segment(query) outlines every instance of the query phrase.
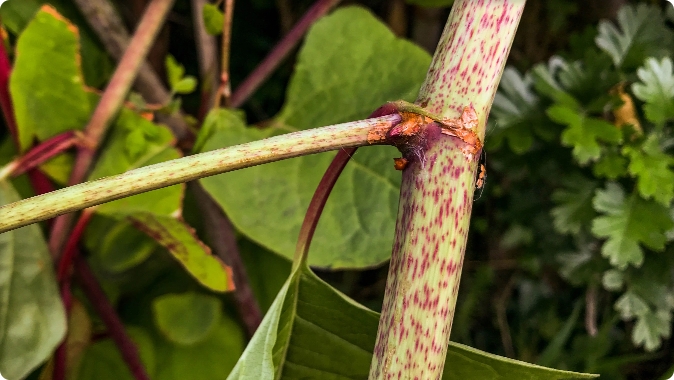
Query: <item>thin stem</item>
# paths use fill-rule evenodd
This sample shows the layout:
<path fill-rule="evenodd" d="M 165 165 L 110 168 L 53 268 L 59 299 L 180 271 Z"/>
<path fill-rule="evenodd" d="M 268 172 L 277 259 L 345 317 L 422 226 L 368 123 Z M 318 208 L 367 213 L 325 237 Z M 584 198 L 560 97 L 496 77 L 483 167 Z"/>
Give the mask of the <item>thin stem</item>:
<path fill-rule="evenodd" d="M 69 236 L 59 263 L 57 273 L 57 279 L 59 283 L 69 282 L 69 272 L 72 266 L 72 264 L 78 251 L 78 245 L 83 234 L 93 214 L 91 211 L 85 211 L 81 215 L 72 232 Z"/>
<path fill-rule="evenodd" d="M 291 133 L 232 147 L 220 149 L 144 167 L 121 174 L 62 189 L 48 194 L 27 199 L 0 207 L 0 233 L 66 213 L 140 193 L 225 172 L 293 157 L 343 148 L 386 143 L 386 133 L 400 122 L 401 118 L 398 114 Z"/>
<path fill-rule="evenodd" d="M 248 99 L 275 70 L 299 42 L 311 25 L 338 4 L 341 0 L 318 0 L 306 13 L 290 31 L 273 49 L 248 77 L 242 82 L 234 92 L 231 99 L 231 107 L 237 108 L 244 104 Z"/>
<path fill-rule="evenodd" d="M 227 107 L 230 105 L 231 91 L 230 64 L 231 43 L 232 27 L 234 4 L 234 0 L 225 0 L 222 43 L 221 72 L 220 78 L 221 82 L 220 93 L 224 102 L 224 106 Z M 218 103 L 221 101 L 218 98 Z"/>
<path fill-rule="evenodd" d="M 57 155 L 62 153 L 76 144 L 79 139 L 74 131 L 69 131 L 53 137 L 41 143 L 33 148 L 21 157 L 11 163 L 11 170 L 6 172 L 5 170 L 0 171 L 0 179 L 10 175 L 16 177 L 42 164 Z"/>
<path fill-rule="evenodd" d="M 293 265 L 297 266 L 304 263 L 308 256 L 309 248 L 319 220 L 325 205 L 330 194 L 343 170 L 357 149 L 357 148 L 340 149 L 337 154 L 330 164 L 323 176 L 311 200 L 301 227 L 296 248 Z"/>
<path fill-rule="evenodd" d="M 191 0 L 192 8 L 193 20 L 199 65 L 202 93 L 202 99 L 199 114 L 199 120 L 203 120 L 206 113 L 214 106 L 218 87 L 217 63 L 216 50 L 217 52 L 216 39 L 206 31 L 205 24 L 203 17 L 203 8 L 208 2 L 208 0 Z"/>
<path fill-rule="evenodd" d="M 67 359 L 68 337 L 67 335 L 57 348 L 54 357 L 54 366 L 52 380 L 65 380 L 67 371 Z M 72 296 L 70 283 L 69 281 L 61 285 L 61 296 L 67 316 L 70 317 L 72 306 Z"/>
<path fill-rule="evenodd" d="M 122 357 L 129 368 L 134 378 L 138 380 L 148 380 L 150 379 L 140 359 L 139 353 L 137 348 L 126 332 L 122 323 L 88 265 L 85 259 L 77 255 L 74 264 L 77 277 L 83 291 L 86 296 L 106 326 L 111 337 L 119 349 Z"/>
<path fill-rule="evenodd" d="M 108 0 L 73 0 L 76 4 L 102 43 L 108 53 L 116 60 L 121 60 L 130 42 L 130 36 L 121 18 Z M 140 93 L 148 103 L 165 104 L 171 99 L 170 93 L 150 64 L 145 61 L 141 65 L 133 87 Z M 159 115 L 160 121 L 168 125 L 179 141 L 192 135 L 190 128 L 181 117 Z"/>
<path fill-rule="evenodd" d="M 68 184 L 74 185 L 83 181 L 91 167 L 98 147 L 114 117 L 121 107 L 142 64 L 165 19 L 175 0 L 152 0 L 139 23 L 138 27 L 97 106 L 84 132 L 87 143 L 87 148 L 79 150 Z M 66 216 L 57 219 L 51 233 L 49 244 L 51 252 L 58 255 L 62 247 L 73 220 L 73 216 Z"/>
<path fill-rule="evenodd" d="M 240 317 L 246 328 L 248 335 L 252 337 L 262 320 L 262 312 L 251 288 L 248 276 L 239 251 L 233 227 L 231 223 L 220 207 L 202 187 L 197 181 L 189 183 L 189 187 L 195 196 L 204 221 L 204 228 L 213 252 L 232 268 L 235 287 L 233 294 Z"/>

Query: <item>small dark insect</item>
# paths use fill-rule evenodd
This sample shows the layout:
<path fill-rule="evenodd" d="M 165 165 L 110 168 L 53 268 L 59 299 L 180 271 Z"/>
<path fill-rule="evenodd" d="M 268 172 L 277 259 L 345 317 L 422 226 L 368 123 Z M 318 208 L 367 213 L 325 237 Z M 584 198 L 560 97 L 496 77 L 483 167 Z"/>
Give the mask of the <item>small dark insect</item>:
<path fill-rule="evenodd" d="M 394 165 L 395 169 L 401 171 L 405 169 L 408 163 L 408 160 L 405 158 L 394 158 Z"/>

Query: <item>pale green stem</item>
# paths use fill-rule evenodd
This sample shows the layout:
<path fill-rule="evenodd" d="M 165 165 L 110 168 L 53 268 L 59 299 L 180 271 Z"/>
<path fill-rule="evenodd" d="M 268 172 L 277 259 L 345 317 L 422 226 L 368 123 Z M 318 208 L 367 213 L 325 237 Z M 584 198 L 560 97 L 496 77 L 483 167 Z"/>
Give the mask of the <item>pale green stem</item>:
<path fill-rule="evenodd" d="M 436 125 L 421 126 L 421 138 L 410 141 L 402 150 L 409 163 L 404 170 L 394 245 L 376 344 L 369 379 L 441 379 L 456 303 L 471 214 L 477 164 L 481 153 L 480 144 L 474 144 L 467 138 L 477 136 L 483 141 L 486 120 L 524 5 L 524 0 L 456 0 L 417 102 L 429 112 L 444 119 L 456 118 L 460 115 L 469 116 L 472 112 L 476 119 L 457 119 L 452 124 L 475 132 L 461 137 L 444 135 Z"/>
<path fill-rule="evenodd" d="M 121 198 L 176 184 L 243 168 L 294 157 L 342 148 L 384 143 L 386 139 L 386 132 L 401 120 L 398 114 L 291 133 L 249 143 L 190 156 L 140 168 L 119 175 L 108 177 L 55 191 L 0 207 L 0 233 L 67 213 Z"/>

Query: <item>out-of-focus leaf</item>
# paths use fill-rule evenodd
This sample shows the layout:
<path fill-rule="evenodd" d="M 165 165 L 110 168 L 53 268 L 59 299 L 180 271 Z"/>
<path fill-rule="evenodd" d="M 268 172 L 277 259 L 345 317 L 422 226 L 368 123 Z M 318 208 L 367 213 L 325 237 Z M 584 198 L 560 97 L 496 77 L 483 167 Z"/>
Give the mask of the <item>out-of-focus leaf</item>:
<path fill-rule="evenodd" d="M 487 141 L 488 144 L 499 145 L 501 140 L 507 139 L 510 149 L 517 154 L 522 154 L 529 150 L 534 140 L 533 130 L 536 125 L 544 122 L 544 114 L 541 109 L 538 96 L 533 91 L 533 81 L 529 75 L 521 76 L 516 69 L 508 67 L 505 70 L 492 106 L 491 115 L 495 122 L 495 128 Z"/>
<path fill-rule="evenodd" d="M 597 46 L 611 56 L 615 65 L 624 70 L 629 70 L 640 66 L 647 57 L 663 57 L 670 53 L 673 37 L 672 31 L 665 26 L 661 8 L 655 5 L 642 4 L 635 6 L 623 6 L 617 15 L 618 27 L 609 21 L 602 21 L 599 25 L 599 34 L 595 39 Z"/>
<path fill-rule="evenodd" d="M 652 198 L 665 206 L 669 206 L 670 202 L 674 197 L 674 173 L 670 167 L 674 162 L 674 158 L 661 150 L 658 134 L 650 134 L 640 147 L 624 146 L 623 153 L 630 159 L 630 163 L 628 167 L 629 172 L 632 176 L 637 178 L 637 187 L 641 195 L 646 199 Z"/>
<path fill-rule="evenodd" d="M 108 138 L 101 155 L 89 178 L 91 180 L 122 173 L 129 170 L 181 157 L 180 153 L 171 146 L 173 139 L 171 132 L 164 127 L 158 126 L 127 109 L 122 109 L 119 117 Z M 180 209 L 185 186 L 181 184 L 168 187 L 107 203 L 96 208 L 96 212 L 113 216 L 127 215 L 136 212 L 150 212 L 162 215 L 171 215 Z"/>
<path fill-rule="evenodd" d="M 624 294 L 616 301 L 615 306 L 616 310 L 620 312 L 622 319 L 627 320 L 643 315 L 649 311 L 649 308 L 646 302 L 639 296 L 631 291 L 629 291 Z"/>
<path fill-rule="evenodd" d="M 454 0 L 405 0 L 408 4 L 419 5 L 419 6 L 428 7 L 447 7 L 453 4 Z"/>
<path fill-rule="evenodd" d="M 604 288 L 611 291 L 617 291 L 623 288 L 624 282 L 624 272 L 617 270 L 613 269 L 605 272 L 602 277 L 602 283 Z"/>
<path fill-rule="evenodd" d="M 207 379 L 224 379 L 228 376 L 245 347 L 246 338 L 238 322 L 230 318 L 225 313 L 204 340 L 189 346 L 156 343 L 156 350 L 157 362 L 162 364 L 157 366 L 156 375 L 153 379 L 162 380 Z M 258 379 L 266 379 L 262 377 Z"/>
<path fill-rule="evenodd" d="M 668 338 L 671 334 L 671 315 L 669 312 L 660 310 L 654 312 L 654 311 L 649 310 L 645 314 L 637 318 L 637 322 L 633 329 L 632 340 L 637 345 L 643 345 L 647 351 L 653 351 L 660 347 L 662 338 Z"/>
<path fill-rule="evenodd" d="M 324 378 L 342 379 L 367 378 L 377 333 L 378 315 L 342 295 L 321 280 L 307 268 L 303 266 L 292 274 L 280 292 L 259 328 L 230 375 L 229 380 Z M 458 344 L 450 343 L 443 379 L 447 380 L 462 379 L 513 380 L 541 378 L 550 379 L 579 379 L 596 377 L 591 375 L 553 370 L 489 354 Z"/>
<path fill-rule="evenodd" d="M 216 5 L 208 3 L 203 6 L 202 15 L 206 30 L 210 35 L 218 35 L 222 33 L 224 24 L 224 15 Z"/>
<path fill-rule="evenodd" d="M 617 147 L 606 147 L 602 153 L 598 161 L 596 161 L 592 168 L 593 170 L 593 174 L 597 177 L 603 177 L 608 179 L 615 180 L 618 178 L 627 174 L 627 169 L 628 161 L 625 157 L 621 155 Z"/>
<path fill-rule="evenodd" d="M 567 126 L 566 130 L 562 133 L 562 144 L 573 147 L 573 154 L 580 164 L 585 164 L 592 160 L 595 160 L 599 158 L 601 151 L 600 141 L 615 144 L 621 141 L 622 136 L 619 129 L 602 119 L 585 117 L 583 114 L 571 108 L 564 106 L 556 105 L 547 110 L 548 115 L 553 121 Z"/>
<path fill-rule="evenodd" d="M 81 129 L 87 124 L 92 107 L 89 96 L 85 91 L 79 56 L 79 37 L 76 27 L 57 13 L 55 9 L 45 5 L 36 15 L 19 37 L 16 49 L 16 57 L 9 85 L 19 132 L 21 147 L 24 150 L 30 147 L 35 137 L 43 140 L 68 130 Z"/>
<path fill-rule="evenodd" d="M 122 358 L 118 348 L 112 340 L 109 338 L 103 340 L 99 340 L 87 348 L 78 371 L 68 380 L 132 380 L 134 379 L 125 362 Z M 157 360 L 155 352 L 155 348 L 150 335 L 140 327 L 126 327 L 127 333 L 134 342 L 138 349 L 139 355 L 147 373 L 151 378 L 155 378 L 155 368 L 166 364 Z"/>
<path fill-rule="evenodd" d="M 155 299 L 152 306 L 155 323 L 158 328 L 167 339 L 180 345 L 193 345 L 206 339 L 220 321 L 222 316 L 221 303 L 217 298 L 204 294 L 192 292 L 178 294 L 166 294 Z"/>
<path fill-rule="evenodd" d="M 22 379 L 49 357 L 66 334 L 66 318 L 53 271 L 53 263 L 40 229 L 37 225 L 30 225 L 0 234 L 0 373 L 8 379 Z M 18 194 L 8 182 L 0 181 L 0 206 L 20 200 Z"/>
<path fill-rule="evenodd" d="M 596 182 L 587 179 L 581 176 L 575 176 L 567 180 L 565 189 L 561 189 L 554 192 L 552 196 L 553 200 L 558 206 L 552 209 L 553 222 L 556 229 L 561 233 L 565 233 L 578 234 L 583 226 L 588 224 L 593 218 L 596 215 L 592 206 L 592 200 L 596 186 Z"/>
<path fill-rule="evenodd" d="M 637 74 L 640 80 L 632 85 L 632 89 L 637 98 L 638 98 L 646 103 L 643 108 L 645 114 L 648 119 L 658 126 L 662 126 L 665 122 L 674 118 L 674 75 L 672 61 L 668 56 L 660 61 L 654 58 L 650 58 L 646 60 L 645 65 L 637 70 Z"/>
<path fill-rule="evenodd" d="M 271 131 L 246 130 L 236 125 L 216 133 L 203 145 L 205 151 L 266 137 L 275 132 L 317 127 L 366 117 L 375 109 L 388 100 L 404 98 L 410 100 L 414 98 L 430 64 L 430 57 L 421 49 L 406 41 L 397 38 L 369 12 L 357 7 L 347 7 L 338 10 L 317 22 L 312 28 L 300 53 L 284 107 L 275 124 L 277 128 Z M 334 268 L 374 266 L 389 259 L 399 195 L 400 174 L 393 169 L 391 159 L 399 154 L 389 147 L 369 147 L 359 151 L 343 172 L 325 208 L 312 243 L 311 265 Z M 293 254 L 300 226 L 313 192 L 334 154 L 326 153 L 256 167 L 203 179 L 202 184 L 226 212 L 236 227 L 245 235 L 266 248 L 290 258 Z M 265 211 L 252 213 L 252 209 Z"/>
<path fill-rule="evenodd" d="M 639 267 L 643 261 L 643 252 L 640 243 L 654 250 L 662 250 L 666 241 L 665 232 L 674 225 L 670 217 L 668 208 L 654 202 L 644 200 L 635 193 L 626 199 L 623 189 L 616 183 L 609 183 L 605 190 L 598 190 L 593 202 L 594 208 L 605 215 L 595 218 L 592 225 L 592 231 L 597 237 L 608 238 L 602 247 L 602 254 L 610 260 L 611 264 L 621 269 L 625 269 L 629 264 Z"/>
<path fill-rule="evenodd" d="M 120 273 L 142 263 L 154 252 L 158 251 L 158 246 L 150 237 L 133 227 L 129 221 L 100 216 L 94 216 L 88 225 L 84 238 L 84 242 L 87 248 L 91 253 L 91 260 L 95 261 L 97 266 L 109 273 Z"/>
<path fill-rule="evenodd" d="M 145 233 L 167 249 L 180 264 L 201 284 L 214 291 L 228 291 L 234 288 L 231 269 L 224 264 L 216 257 L 212 255 L 211 250 L 196 237 L 194 230 L 181 221 L 169 216 L 163 216 L 146 212 L 137 212 L 127 216 L 136 228 Z"/>

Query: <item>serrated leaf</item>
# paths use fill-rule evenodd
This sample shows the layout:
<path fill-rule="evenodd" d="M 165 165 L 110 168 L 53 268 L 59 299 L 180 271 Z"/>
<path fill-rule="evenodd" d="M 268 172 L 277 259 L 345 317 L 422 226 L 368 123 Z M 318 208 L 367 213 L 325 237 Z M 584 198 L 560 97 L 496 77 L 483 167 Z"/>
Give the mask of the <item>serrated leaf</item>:
<path fill-rule="evenodd" d="M 173 137 L 170 131 L 165 127 L 156 125 L 127 109 L 122 109 L 119 116 L 108 137 L 101 154 L 89 178 L 91 180 L 122 173 L 132 169 L 181 157 L 178 150 L 172 147 Z M 96 212 L 112 216 L 121 216 L 138 212 L 150 212 L 162 215 L 171 215 L 180 209 L 185 186 L 181 184 L 168 187 L 103 204 L 96 208 Z M 129 135 L 135 136 L 130 140 Z"/>
<path fill-rule="evenodd" d="M 665 122 L 674 118 L 674 75 L 672 62 L 670 58 L 666 57 L 659 61 L 654 58 L 647 58 L 645 65 L 637 70 L 637 74 L 640 80 L 632 85 L 632 89 L 636 97 L 646 103 L 643 108 L 645 114 L 648 119 L 658 126 L 662 126 Z"/>
<path fill-rule="evenodd" d="M 53 270 L 53 263 L 39 226 L 31 225 L 0 234 L 0 373 L 10 379 L 22 379 L 49 357 L 66 334 L 66 318 Z M 18 195 L 8 182 L 0 181 L 0 206 L 21 200 Z"/>
<path fill-rule="evenodd" d="M 36 15 L 19 37 L 16 48 L 16 56 L 9 86 L 20 137 L 21 150 L 31 147 L 34 137 L 43 140 L 69 130 L 82 129 L 86 124 L 92 109 L 89 96 L 86 92 L 79 59 L 79 37 L 77 28 L 57 13 L 55 9 L 45 5 Z"/>
<path fill-rule="evenodd" d="M 598 159 L 601 153 L 601 147 L 600 142 L 603 142 L 616 144 L 620 142 L 622 137 L 620 130 L 611 124 L 601 119 L 587 117 L 578 111 L 568 107 L 559 105 L 555 105 L 548 109 L 547 114 L 553 121 L 567 126 L 562 135 L 562 144 L 573 147 L 573 154 L 577 161 L 582 165 L 588 163 L 589 161 Z"/>
<path fill-rule="evenodd" d="M 368 376 L 379 318 L 377 314 L 357 304 L 332 288 L 304 266 L 292 274 L 278 296 L 228 379 L 239 380 L 316 378 L 349 379 L 364 379 Z M 450 342 L 443 379 L 449 380 L 460 379 L 511 380 L 529 378 L 562 379 L 578 379 L 595 377 L 590 375 L 553 370 L 488 354 L 472 348 Z"/>
<path fill-rule="evenodd" d="M 564 189 L 557 190 L 552 194 L 552 199 L 558 206 L 552 209 L 553 223 L 556 230 L 561 233 L 566 234 L 578 234 L 583 226 L 588 224 L 595 215 L 592 205 L 592 200 L 596 186 L 596 182 L 587 179 L 581 176 L 575 176 L 566 181 Z"/>
<path fill-rule="evenodd" d="M 626 199 L 622 189 L 617 183 L 609 183 L 605 190 L 598 190 L 593 202 L 596 210 L 606 215 L 595 218 L 592 225 L 592 231 L 595 236 L 609 239 L 603 244 L 602 254 L 609 259 L 612 265 L 622 270 L 631 264 L 638 267 L 643 263 L 643 252 L 640 243 L 654 250 L 662 250 L 666 241 L 665 232 L 674 225 L 669 215 L 669 210 L 660 204 L 644 200 L 635 193 Z"/>
<path fill-rule="evenodd" d="M 217 257 L 213 256 L 210 249 L 198 239 L 193 229 L 181 221 L 169 216 L 165 216 L 144 212 L 136 212 L 127 217 L 135 227 L 152 238 L 159 244 L 165 247 L 180 264 L 202 285 L 214 291 L 228 291 L 234 288 L 231 269 L 221 262 Z"/>
<path fill-rule="evenodd" d="M 207 33 L 215 36 L 221 34 L 223 30 L 224 24 L 224 15 L 215 4 L 205 3 L 202 11 L 202 15 Z"/>
<path fill-rule="evenodd" d="M 235 126 L 215 133 L 204 145 L 205 151 L 266 137 L 274 133 L 327 125 L 366 117 L 381 104 L 392 99 L 414 99 L 430 63 L 430 57 L 418 47 L 397 38 L 369 12 L 359 7 L 347 7 L 338 10 L 317 22 L 311 30 L 301 51 L 290 85 L 286 102 L 273 130 L 262 131 Z M 311 265 L 336 268 L 374 266 L 390 258 L 399 194 L 400 175 L 393 168 L 390 160 L 400 154 L 390 147 L 368 147 L 357 152 L 342 174 L 325 208 L 312 243 Z M 288 258 L 292 258 L 300 226 L 313 192 L 334 154 L 326 153 L 251 168 L 201 180 L 205 188 L 223 208 L 238 230 L 261 245 Z M 252 213 L 251 209 L 265 211 Z"/>
<path fill-rule="evenodd" d="M 487 143 L 498 144 L 498 140 L 507 139 L 511 150 L 517 154 L 522 154 L 529 150 L 534 140 L 533 132 L 536 124 L 542 123 L 544 114 L 540 110 L 539 98 L 533 91 L 533 81 L 529 75 L 521 76 L 515 68 L 507 67 L 504 72 L 492 106 L 491 115 L 495 121 L 495 129 Z"/>
<path fill-rule="evenodd" d="M 206 339 L 219 322 L 222 316 L 221 303 L 217 298 L 204 294 L 192 292 L 178 294 L 166 294 L 154 299 L 152 306 L 155 324 L 163 335 L 170 341 L 183 345 L 192 345 Z"/>
<path fill-rule="evenodd" d="M 674 197 L 674 173 L 670 167 L 674 162 L 674 158 L 664 152 L 659 144 L 659 136 L 651 133 L 640 147 L 624 146 L 623 153 L 630 159 L 630 163 L 628 167 L 629 172 L 632 176 L 637 178 L 637 187 L 641 195 L 647 199 L 652 198 L 665 206 L 669 206 L 670 202 Z"/>
<path fill-rule="evenodd" d="M 661 339 L 668 338 L 671 334 L 671 315 L 669 312 L 660 310 L 656 312 L 650 311 L 638 317 L 632 335 L 632 341 L 637 345 L 643 345 L 646 351 L 653 351 L 659 348 L 661 344 Z"/>
<path fill-rule="evenodd" d="M 599 33 L 595 40 L 597 46 L 611 56 L 615 65 L 624 70 L 629 70 L 640 66 L 646 57 L 655 57 L 659 58 L 668 55 L 672 40 L 672 31 L 664 25 L 661 7 L 653 5 L 640 4 L 636 6 L 627 5 L 621 8 L 617 17 L 617 27 L 609 21 L 601 21 L 598 28 Z"/>
<path fill-rule="evenodd" d="M 631 291 L 629 291 L 624 294 L 616 301 L 615 305 L 615 309 L 620 312 L 622 320 L 628 320 L 645 314 L 649 312 L 649 308 L 646 302 L 639 296 Z"/>
<path fill-rule="evenodd" d="M 595 162 L 592 168 L 593 170 L 593 174 L 597 177 L 603 177 L 608 179 L 615 180 L 621 177 L 627 173 L 628 160 L 620 154 L 619 150 L 615 147 L 609 147 L 604 149 L 598 161 Z"/>

